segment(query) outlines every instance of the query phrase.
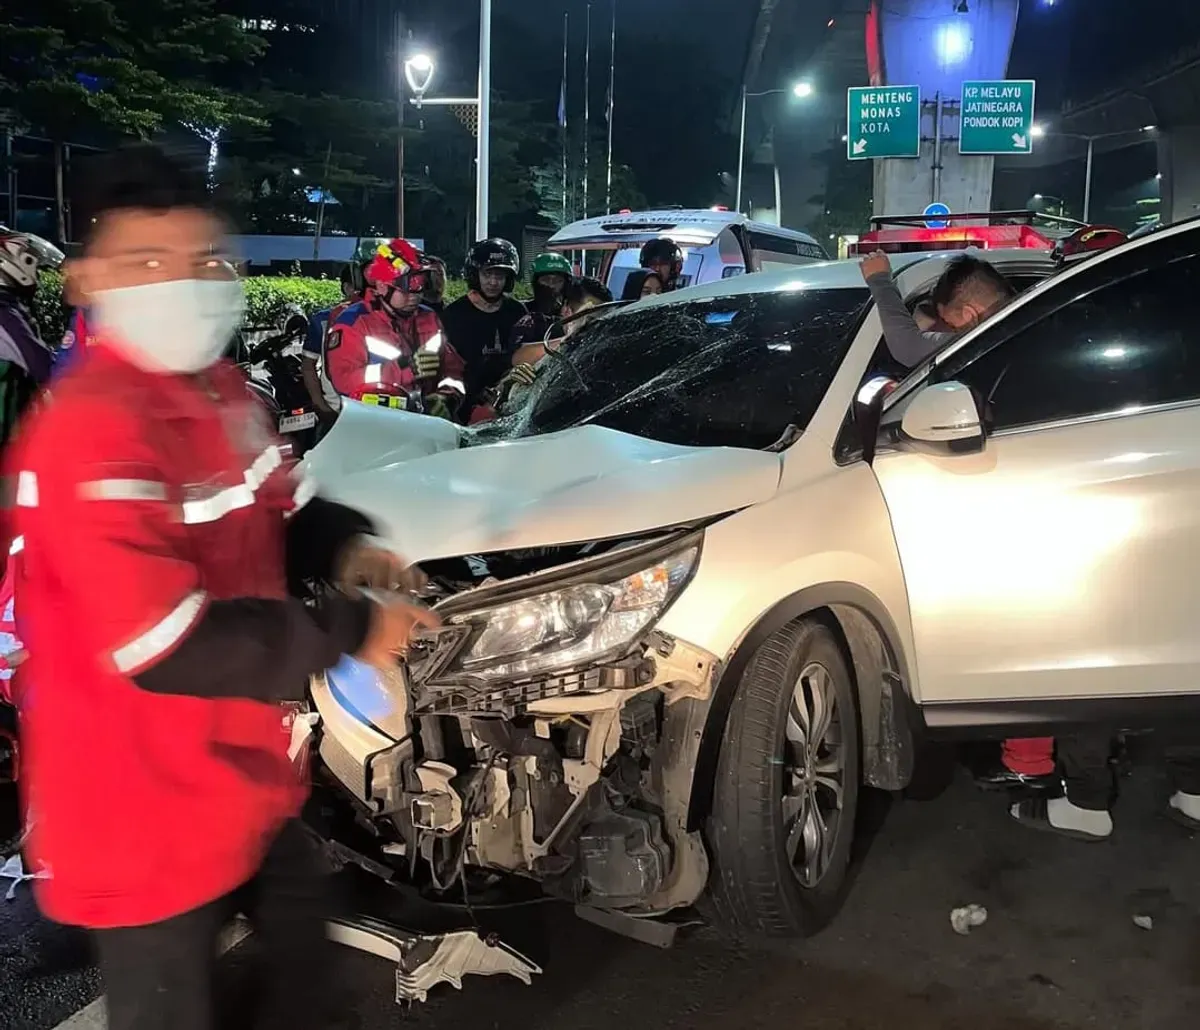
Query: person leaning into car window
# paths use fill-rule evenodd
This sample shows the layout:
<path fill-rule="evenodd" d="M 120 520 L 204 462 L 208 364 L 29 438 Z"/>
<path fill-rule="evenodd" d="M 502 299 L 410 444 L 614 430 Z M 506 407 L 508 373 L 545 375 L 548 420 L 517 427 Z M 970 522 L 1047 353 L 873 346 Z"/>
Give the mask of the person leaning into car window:
<path fill-rule="evenodd" d="M 933 289 L 927 309 L 921 311 L 920 321 L 909 311 L 895 283 L 887 254 L 877 251 L 860 261 L 860 269 L 879 311 L 886 345 L 893 358 L 907 369 L 914 367 L 939 350 L 953 339 L 988 317 L 1011 299 L 1014 293 L 1008 282 L 990 263 L 965 254 L 951 261 Z"/>
<path fill-rule="evenodd" d="M 564 294 L 563 312 L 564 324 L 564 336 L 557 346 L 568 346 L 570 340 L 593 316 L 582 313 L 613 301 L 612 293 L 604 284 L 594 278 L 584 277 L 569 283 Z M 547 358 L 543 347 L 536 363 L 515 365 L 498 387 L 497 409 L 502 414 L 521 406 L 529 390 L 546 365 Z"/>
<path fill-rule="evenodd" d="M 1015 295 L 1011 285 L 991 263 L 965 254 L 952 260 L 936 283 L 928 301 L 910 313 L 895 282 L 887 254 L 878 250 L 860 261 L 860 269 L 879 311 L 886 346 L 892 357 L 908 371 L 999 309 Z M 1025 788 L 1039 790 L 1048 788 L 1054 782 L 1053 739 L 1047 738 L 1007 740 L 997 760 L 976 771 L 976 782 L 985 789 Z"/>

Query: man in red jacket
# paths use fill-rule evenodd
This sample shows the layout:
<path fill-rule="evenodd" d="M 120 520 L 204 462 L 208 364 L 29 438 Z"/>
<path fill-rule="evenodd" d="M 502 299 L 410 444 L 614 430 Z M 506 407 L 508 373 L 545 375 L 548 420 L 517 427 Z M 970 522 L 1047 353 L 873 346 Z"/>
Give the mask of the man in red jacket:
<path fill-rule="evenodd" d="M 307 790 L 291 760 L 282 702 L 303 700 L 307 678 L 349 653 L 382 667 L 394 662 L 415 626 L 433 618 L 416 606 L 328 592 L 314 609 L 289 595 L 289 584 L 337 581 L 339 570 L 354 569 L 375 585 L 396 585 L 405 573 L 397 558 L 371 545 L 366 518 L 296 487 L 277 440 L 235 368 L 218 360 L 242 314 L 241 288 L 218 252 L 224 232 L 202 183 L 154 148 L 136 148 L 109 157 L 92 171 L 94 227 L 84 253 L 69 272 L 93 319 L 97 341 L 63 377 L 50 404 L 25 425 L 16 446 L 14 523 L 23 542 L 16 589 L 18 623 L 29 654 L 21 722 L 27 745 L 26 798 L 35 818 L 28 850 L 53 876 L 39 882 L 39 903 L 49 918 L 94 930 L 112 1030 L 213 1030 L 212 977 L 218 932 L 239 908 L 254 921 L 269 972 L 271 1026 L 332 1027 L 319 857 L 296 819 Z"/>

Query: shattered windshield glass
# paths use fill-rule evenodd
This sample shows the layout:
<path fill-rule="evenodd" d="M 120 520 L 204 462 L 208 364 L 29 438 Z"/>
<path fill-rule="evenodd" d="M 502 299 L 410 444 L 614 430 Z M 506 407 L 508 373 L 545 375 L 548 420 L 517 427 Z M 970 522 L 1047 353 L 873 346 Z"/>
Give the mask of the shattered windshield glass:
<path fill-rule="evenodd" d="M 866 287 L 818 291 L 801 290 L 732 296 L 643 308 L 635 306 L 595 320 L 564 342 L 561 360 L 549 355 L 539 365 L 539 376 L 518 410 L 467 433 L 467 446 L 554 432 L 580 424 L 595 424 L 663 442 L 682 445 L 764 448 L 777 441 L 790 424 L 803 431 L 815 412 L 852 341 L 852 332 L 867 302 Z"/>

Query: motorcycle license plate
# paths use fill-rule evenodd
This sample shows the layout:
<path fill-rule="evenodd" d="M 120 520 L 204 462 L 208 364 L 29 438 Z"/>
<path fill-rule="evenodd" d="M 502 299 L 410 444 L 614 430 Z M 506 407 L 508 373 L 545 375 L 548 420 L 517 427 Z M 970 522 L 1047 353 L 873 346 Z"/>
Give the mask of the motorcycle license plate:
<path fill-rule="evenodd" d="M 298 432 L 315 426 L 317 422 L 317 416 L 315 412 L 307 412 L 302 414 L 285 416 L 280 419 L 278 430 L 282 433 Z"/>

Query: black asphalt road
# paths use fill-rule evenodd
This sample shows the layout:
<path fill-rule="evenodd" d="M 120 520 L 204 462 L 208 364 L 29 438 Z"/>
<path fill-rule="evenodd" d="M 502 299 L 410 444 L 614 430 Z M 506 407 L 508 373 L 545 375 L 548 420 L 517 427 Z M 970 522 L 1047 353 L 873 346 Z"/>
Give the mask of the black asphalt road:
<path fill-rule="evenodd" d="M 813 1030 L 1048 1030 L 1053 1029 L 1192 1030 L 1200 1004 L 1200 841 L 1161 816 L 1168 786 L 1152 768 L 1124 782 L 1114 839 L 1101 844 L 1084 844 L 1029 832 L 1010 822 L 1001 799 L 976 792 L 962 774 L 938 801 L 891 803 L 877 795 L 872 806 L 878 826 L 861 861 L 845 910 L 829 931 L 807 942 L 759 951 L 732 950 L 703 929 L 666 953 L 616 938 L 548 905 L 502 915 L 512 941 L 523 945 L 546 970 L 529 988 L 510 980 L 467 979 L 461 994 L 446 986 L 402 1020 L 408 1027 L 492 1030 L 608 1030 L 615 1025 L 701 1030 L 797 1027 Z M 0 1026 L 41 1030 L 53 1026 L 97 989 L 76 938 L 34 922 L 26 890 L 15 903 L 0 903 Z M 341 971 L 363 1030 L 395 1028 L 403 1016 L 392 1000 L 392 969 L 384 961 L 346 951 Z M 969 902 L 987 906 L 990 919 L 966 938 L 951 932 L 950 909 Z M 1134 925 L 1135 914 L 1153 918 L 1151 931 Z"/>
<path fill-rule="evenodd" d="M 80 934 L 46 922 L 38 914 L 29 882 L 18 884 L 12 901 L 3 900 L 13 881 L 0 878 L 0 1027 L 42 1028 L 55 1026 L 95 997 L 100 988 L 86 939 Z M 7 840 L 16 823 L 15 791 L 10 785 L 0 786 L 0 840 Z"/>

